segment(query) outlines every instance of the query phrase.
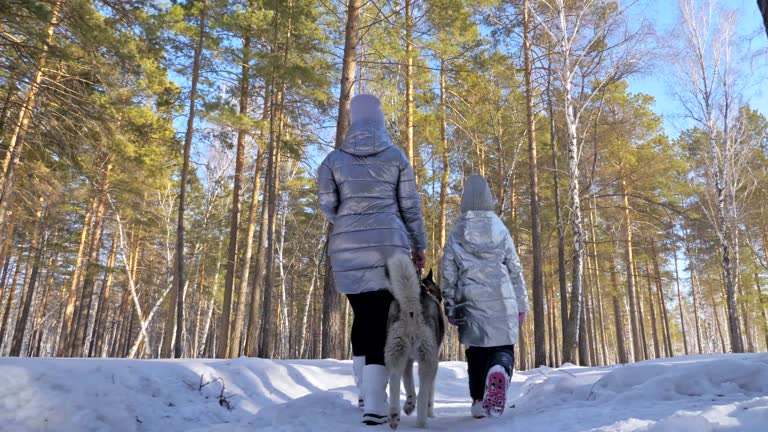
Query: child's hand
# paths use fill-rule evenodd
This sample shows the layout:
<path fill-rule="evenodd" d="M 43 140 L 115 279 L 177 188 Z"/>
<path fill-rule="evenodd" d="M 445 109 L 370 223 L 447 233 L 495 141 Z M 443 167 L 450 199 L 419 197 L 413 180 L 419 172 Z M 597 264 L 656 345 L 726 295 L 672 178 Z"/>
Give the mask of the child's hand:
<path fill-rule="evenodd" d="M 527 311 L 523 312 L 519 312 L 518 315 L 518 319 L 519 325 L 522 325 L 527 315 Z"/>

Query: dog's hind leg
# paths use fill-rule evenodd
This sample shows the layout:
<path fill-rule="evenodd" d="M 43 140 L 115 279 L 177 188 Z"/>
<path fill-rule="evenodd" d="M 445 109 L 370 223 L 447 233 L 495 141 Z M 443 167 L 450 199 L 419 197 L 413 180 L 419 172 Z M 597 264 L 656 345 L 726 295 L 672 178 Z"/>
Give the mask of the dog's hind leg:
<path fill-rule="evenodd" d="M 388 342 L 385 348 L 385 361 L 389 374 L 389 384 L 390 412 L 388 420 L 391 429 L 397 429 L 400 419 L 400 390 L 403 371 L 407 358 L 404 347 L 400 341 L 393 340 L 392 343 Z"/>
<path fill-rule="evenodd" d="M 413 373 L 413 359 L 409 358 L 406 362 L 403 377 L 403 382 L 406 394 L 406 401 L 403 407 L 403 412 L 407 415 L 411 415 L 416 407 L 416 397 Z"/>
<path fill-rule="evenodd" d="M 430 396 L 433 392 L 433 388 L 437 370 L 435 365 L 428 362 L 420 362 L 419 367 L 419 378 L 420 382 L 417 405 L 417 427 L 426 427 L 427 418 L 429 412 Z"/>

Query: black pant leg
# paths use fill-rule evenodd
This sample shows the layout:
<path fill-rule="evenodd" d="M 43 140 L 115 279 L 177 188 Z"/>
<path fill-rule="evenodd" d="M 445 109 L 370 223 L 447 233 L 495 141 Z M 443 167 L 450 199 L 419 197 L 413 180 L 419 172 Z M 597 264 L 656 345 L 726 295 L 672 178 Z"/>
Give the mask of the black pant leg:
<path fill-rule="evenodd" d="M 514 367 L 514 345 L 506 345 L 504 346 L 491 347 L 492 351 L 490 354 L 489 363 L 489 368 L 495 365 L 500 365 L 504 367 L 508 375 L 511 378 Z"/>
<path fill-rule="evenodd" d="M 470 395 L 473 400 L 482 400 L 485 390 L 485 380 L 488 368 L 488 364 L 487 349 L 482 347 L 474 347 L 470 346 L 465 351 L 468 368 L 468 376 Z"/>
<path fill-rule="evenodd" d="M 366 327 L 365 323 L 366 315 L 364 306 L 365 300 L 361 298 L 362 294 L 347 294 L 347 298 L 353 310 L 353 319 L 351 331 L 351 343 L 353 356 L 365 356 L 367 351 L 366 340 L 364 332 Z"/>
<path fill-rule="evenodd" d="M 386 328 L 390 304 L 394 298 L 388 290 L 380 290 L 380 291 L 360 293 L 353 296 L 358 296 L 360 302 L 359 309 L 359 315 L 355 310 L 356 316 L 360 317 L 362 322 L 358 324 L 359 326 L 359 337 L 363 342 L 366 359 L 366 365 L 384 365 L 384 350 L 386 342 Z"/>

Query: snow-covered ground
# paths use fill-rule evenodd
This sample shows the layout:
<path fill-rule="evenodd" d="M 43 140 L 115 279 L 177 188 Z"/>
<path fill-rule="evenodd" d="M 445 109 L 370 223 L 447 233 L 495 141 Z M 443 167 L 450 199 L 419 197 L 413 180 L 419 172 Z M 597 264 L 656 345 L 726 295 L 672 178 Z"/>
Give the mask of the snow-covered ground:
<path fill-rule="evenodd" d="M 368 427 L 359 424 L 360 411 L 356 407 L 356 395 L 349 361 L 272 361 L 244 358 L 233 360 L 148 361 L 108 359 L 1 359 L 0 364 L 0 431 L 27 432 L 147 431 L 151 432 L 354 431 L 388 431 L 388 426 Z M 439 431 L 485 431 L 556 432 L 579 431 L 655 432 L 768 431 L 768 354 L 739 355 L 695 356 L 649 361 L 630 365 L 592 368 L 568 367 L 557 369 L 542 368 L 515 374 L 509 390 L 509 407 L 501 418 L 476 420 L 469 416 L 465 363 L 459 362 L 441 363 L 436 394 L 436 418 L 429 420 L 428 429 Z M 399 430 L 415 430 L 415 417 L 403 417 Z"/>

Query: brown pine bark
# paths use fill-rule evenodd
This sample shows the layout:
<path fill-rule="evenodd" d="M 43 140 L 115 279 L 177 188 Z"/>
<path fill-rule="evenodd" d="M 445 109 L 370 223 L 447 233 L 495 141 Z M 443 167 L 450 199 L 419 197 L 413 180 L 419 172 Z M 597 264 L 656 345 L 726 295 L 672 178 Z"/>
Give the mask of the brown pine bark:
<path fill-rule="evenodd" d="M 698 292 L 697 288 L 699 284 L 698 272 L 693 254 L 692 253 L 691 246 L 686 234 L 685 240 L 686 246 L 686 254 L 688 258 L 691 277 L 691 289 L 694 311 L 694 321 L 696 334 L 697 348 L 697 353 L 702 354 L 702 344 L 701 327 L 700 322 Z"/>
<path fill-rule="evenodd" d="M 600 270 L 597 246 L 597 238 L 595 232 L 595 219 L 597 218 L 596 201 L 595 195 L 593 194 L 592 204 L 589 215 L 591 236 L 593 243 L 593 259 L 592 268 L 594 269 L 595 281 L 595 287 L 597 295 L 597 301 L 598 321 L 597 325 L 600 341 L 602 364 L 608 364 L 608 353 L 606 333 L 606 328 L 607 322 L 605 318 L 604 311 L 602 293 L 600 279 Z"/>
<path fill-rule="evenodd" d="M 78 287 L 81 276 L 84 253 L 89 231 L 95 214 L 97 200 L 93 199 L 86 209 L 78 250 L 71 278 L 63 320 L 60 330 L 60 334 L 58 339 L 57 354 L 60 357 L 68 356 L 71 347 L 74 319 L 75 308 L 78 301 Z"/>
<path fill-rule="evenodd" d="M 626 349 L 624 325 L 623 318 L 621 312 L 620 295 L 619 297 L 620 287 L 617 278 L 617 274 L 613 259 L 610 259 L 610 270 L 613 292 L 611 296 L 613 305 L 614 315 L 614 321 L 616 333 L 617 346 L 618 362 L 621 364 L 625 364 L 629 362 L 628 354 Z"/>
<path fill-rule="evenodd" d="M 274 291 L 274 266 L 275 234 L 277 214 L 277 204 L 280 158 L 280 129 L 282 121 L 282 116 L 284 89 L 277 91 L 270 122 L 270 141 L 267 168 L 267 176 L 269 180 L 267 190 L 269 195 L 268 202 L 266 249 L 265 261 L 264 296 L 262 307 L 262 329 L 259 347 L 259 356 L 266 358 L 274 358 L 274 343 L 276 332 L 276 320 L 271 318 L 273 310 L 272 304 Z"/>
<path fill-rule="evenodd" d="M 254 172 L 252 182 L 252 188 L 253 192 L 249 209 L 248 225 L 244 250 L 243 268 L 240 281 L 239 298 L 238 306 L 236 315 L 235 326 L 233 330 L 231 347 L 237 348 L 236 353 L 232 348 L 230 351 L 230 357 L 238 357 L 243 351 L 239 348 L 244 348 L 242 339 L 243 335 L 243 328 L 246 317 L 246 303 L 245 299 L 249 297 L 248 289 L 248 285 L 250 273 L 250 265 L 253 247 L 253 238 L 255 234 L 255 228 L 257 215 L 260 190 L 260 185 L 263 163 L 263 153 L 260 149 L 256 149 L 258 153 L 255 162 Z M 245 333 L 245 337 L 252 337 L 251 333 Z M 254 301 L 254 296 L 251 292 L 250 300 Z M 261 275 L 257 274 L 257 278 Z M 251 319 L 255 319 L 254 315 Z"/>
<path fill-rule="evenodd" d="M 645 263 L 645 273 L 646 273 L 648 297 L 652 331 L 652 339 L 655 358 L 661 358 L 661 354 L 658 333 L 658 329 L 654 299 L 654 293 L 651 280 L 652 278 L 649 267 L 647 260 Z"/>
<path fill-rule="evenodd" d="M 439 248 L 436 256 L 442 256 L 446 238 L 446 226 L 447 198 L 450 173 L 450 164 L 448 143 L 447 136 L 447 119 L 446 90 L 446 68 L 445 61 L 441 59 L 440 68 L 440 135 L 442 163 L 442 174 L 440 184 L 439 206 L 440 206 L 438 223 L 439 243 Z"/>
<path fill-rule="evenodd" d="M 626 245 L 625 250 L 625 259 L 627 267 L 627 298 L 629 307 L 632 343 L 634 361 L 638 361 L 642 359 L 642 345 L 635 301 L 636 296 L 635 291 L 634 264 L 633 253 L 632 230 L 632 223 L 627 190 L 626 181 L 623 177 L 621 183 L 622 188 L 623 210 L 624 210 L 625 238 Z"/>
<path fill-rule="evenodd" d="M 240 205 L 245 153 L 245 144 L 246 130 L 240 126 L 237 134 L 236 157 L 232 200 L 228 256 L 225 268 L 225 278 L 224 301 L 222 308 L 222 314 L 220 318 L 221 337 L 217 355 L 218 358 L 235 357 L 239 354 L 240 342 L 245 304 L 245 295 L 241 295 L 238 310 L 243 312 L 238 317 L 236 312 L 236 326 L 230 333 L 231 313 L 234 290 L 239 237 Z M 250 49 L 251 40 L 250 36 L 245 36 L 243 46 L 243 57 L 241 69 L 239 112 L 241 117 L 246 116 L 248 108 L 249 82 L 248 72 L 249 60 L 247 53 Z M 247 281 L 241 281 L 240 287 L 247 286 Z M 251 264 L 246 260 L 243 265 L 247 267 Z"/>
<path fill-rule="evenodd" d="M 89 245 L 87 259 L 85 265 L 85 274 L 81 299 L 78 309 L 75 322 L 72 343 L 69 355 L 79 357 L 87 353 L 86 348 L 87 331 L 90 320 L 93 293 L 95 284 L 95 280 L 99 270 L 98 258 L 101 247 L 102 224 L 109 185 L 112 166 L 112 159 L 111 155 L 107 157 L 94 217 L 94 222 Z"/>
<path fill-rule="evenodd" d="M 530 185 L 531 231 L 533 269 L 532 280 L 532 297 L 534 317 L 534 366 L 546 364 L 546 347 L 543 274 L 542 261 L 541 226 L 539 202 L 537 158 L 537 152 L 535 136 L 535 118 L 534 114 L 531 54 L 530 27 L 530 20 L 528 8 L 528 0 L 523 0 L 523 27 L 524 71 L 526 94 L 526 113 L 528 148 L 528 161 Z"/>
<path fill-rule="evenodd" d="M 674 357 L 674 352 L 672 346 L 671 335 L 669 321 L 669 315 L 662 287 L 660 269 L 658 259 L 658 255 L 655 241 L 651 239 L 651 253 L 653 264 L 655 277 L 654 278 L 656 286 L 658 299 L 662 314 L 662 324 L 663 324 L 665 348 L 667 357 Z"/>
<path fill-rule="evenodd" d="M 54 284 L 54 280 L 55 272 L 53 268 L 53 263 L 57 262 L 59 252 L 57 250 L 48 258 L 46 268 L 47 273 L 40 299 L 40 304 L 36 309 L 36 316 L 33 325 L 33 331 L 30 343 L 30 356 L 39 357 L 41 353 L 42 340 L 45 333 L 45 328 L 43 327 L 45 315 L 50 295 L 48 295 Z M 55 228 L 52 238 L 56 240 L 59 231 Z"/>
<path fill-rule="evenodd" d="M 14 331 L 11 348 L 9 354 L 11 357 L 17 357 L 21 355 L 21 351 L 30 310 L 34 296 L 35 290 L 42 261 L 42 257 L 44 249 L 45 239 L 43 238 L 46 227 L 44 221 L 46 211 L 44 199 L 40 198 L 40 206 L 36 213 L 36 219 L 33 237 L 31 240 L 29 253 L 30 258 L 34 252 L 34 258 L 32 258 L 32 268 L 28 278 L 28 285 L 23 290 L 20 300 L 21 307 Z"/>
<path fill-rule="evenodd" d="M 14 298 L 22 265 L 21 263 L 22 259 L 22 253 L 20 252 L 16 260 L 14 273 L 9 288 L 9 294 L 4 307 L 2 322 L 0 325 L 0 347 L 2 347 L 11 313 L 11 308 Z M 26 262 L 29 262 L 30 253 L 28 250 Z"/>
<path fill-rule="evenodd" d="M 558 263 L 558 275 L 561 311 L 560 310 L 561 324 L 561 330 L 564 334 L 567 324 L 568 311 L 567 300 L 566 270 L 565 255 L 565 232 L 563 220 L 561 212 L 558 159 L 557 155 L 556 134 L 554 118 L 555 114 L 553 104 L 552 97 L 550 93 L 551 81 L 551 70 L 548 73 L 547 92 L 549 125 L 550 133 L 550 142 L 553 167 L 552 171 L 554 188 L 554 206 L 558 241 L 557 245 Z"/>
<path fill-rule="evenodd" d="M 176 300 L 176 322 L 178 326 L 173 350 L 175 359 L 182 357 L 184 339 L 182 334 L 184 319 L 184 267 L 184 216 L 186 205 L 186 192 L 188 180 L 192 141 L 194 132 L 196 102 L 201 65 L 201 59 L 206 32 L 207 0 L 201 0 L 202 7 L 198 24 L 198 37 L 195 47 L 191 80 L 189 108 L 183 151 L 183 163 L 181 172 L 176 242 L 174 274 L 174 289 Z"/>
<path fill-rule="evenodd" d="M 761 312 L 766 348 L 768 351 L 768 312 L 766 309 L 766 300 L 763 296 L 761 289 L 760 280 L 759 274 L 755 273 L 754 276 L 756 288 L 758 295 L 758 304 L 760 312 Z"/>
<path fill-rule="evenodd" d="M 35 73 L 31 81 L 18 113 L 8 145 L 5 156 L 0 167 L 0 228 L 5 222 L 6 211 L 9 207 L 9 202 L 12 198 L 14 187 L 15 168 L 20 159 L 24 142 L 35 107 L 36 98 L 44 78 L 45 67 L 50 48 L 53 44 L 54 32 L 59 23 L 61 7 L 63 0 L 55 0 L 50 9 L 51 17 L 47 28 L 45 40 L 40 48 L 40 56 L 34 66 Z"/>
<path fill-rule="evenodd" d="M 112 241 L 105 271 L 104 278 L 97 308 L 96 317 L 94 324 L 94 333 L 89 351 L 89 357 L 101 357 L 104 350 L 105 337 L 107 324 L 106 320 L 109 314 L 109 306 L 111 290 L 114 274 L 115 260 L 117 248 L 116 236 L 113 235 Z"/>
<path fill-rule="evenodd" d="M 689 350 L 688 346 L 686 328 L 685 322 L 686 322 L 680 286 L 680 282 L 677 259 L 677 249 L 676 244 L 673 249 L 673 255 L 675 274 L 675 278 L 679 308 L 680 319 L 681 323 L 682 335 L 684 347 L 684 351 L 685 355 L 689 355 Z"/>
<path fill-rule="evenodd" d="M 337 120 L 337 132 L 335 144 L 335 148 L 339 148 L 343 142 L 349 123 L 349 104 L 355 79 L 355 66 L 356 50 L 359 39 L 360 11 L 361 0 L 348 0 L 347 7 L 347 22 L 345 30 L 345 41 L 339 106 Z M 340 347 L 343 329 L 341 327 L 341 296 L 336 292 L 330 260 L 326 259 L 323 294 L 322 337 L 321 354 L 323 358 L 333 357 L 337 358 L 341 357 Z M 408 88 L 410 73 L 406 70 L 406 110 L 412 104 L 412 94 Z M 406 48 L 410 42 L 410 35 L 406 24 Z M 410 12 L 410 0 L 406 0 L 406 17 Z M 410 160 L 413 155 L 406 142 L 406 151 Z M 410 130 L 406 125 L 406 141 L 408 142 L 408 132 L 412 133 L 412 126 Z M 412 120 L 412 116 L 406 115 L 406 124 Z M 329 228 L 326 239 L 329 238 L 332 228 Z M 411 102 L 407 101 L 410 95 Z"/>
<path fill-rule="evenodd" d="M 416 155 L 414 147 L 414 127 L 413 123 L 414 109 L 413 86 L 413 63 L 414 59 L 413 48 L 413 30 L 412 7 L 412 0 L 405 0 L 404 8 L 405 22 L 405 46 L 406 58 L 405 93 L 406 110 L 405 117 L 406 141 L 405 145 L 406 155 L 411 163 L 414 167 L 414 174 L 416 185 L 418 182 L 416 163 Z M 350 0 L 350 9 L 353 3 L 357 3 L 358 13 L 359 16 L 359 0 Z"/>
<path fill-rule="evenodd" d="M 636 263 L 634 263 L 633 268 L 635 269 L 635 273 L 634 277 L 637 284 L 636 287 L 636 300 L 639 326 L 641 338 L 642 353 L 643 355 L 642 360 L 646 360 L 650 358 L 649 352 L 646 321 L 645 316 L 643 296 L 642 290 L 640 288 L 640 276 L 638 267 Z"/>

